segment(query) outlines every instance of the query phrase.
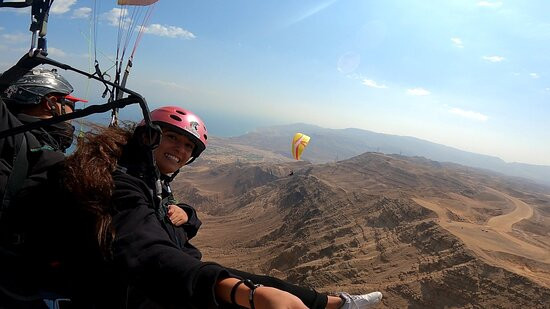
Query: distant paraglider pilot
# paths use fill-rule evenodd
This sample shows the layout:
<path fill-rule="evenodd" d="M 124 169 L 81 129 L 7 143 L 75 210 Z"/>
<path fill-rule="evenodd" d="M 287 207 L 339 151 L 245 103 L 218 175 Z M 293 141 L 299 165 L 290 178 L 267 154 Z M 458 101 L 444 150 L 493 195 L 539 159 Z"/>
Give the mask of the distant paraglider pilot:
<path fill-rule="evenodd" d="M 296 133 L 293 138 L 291 152 L 292 150 L 292 155 L 295 160 L 299 160 L 304 150 L 308 144 L 310 140 L 309 136 L 302 133 Z"/>

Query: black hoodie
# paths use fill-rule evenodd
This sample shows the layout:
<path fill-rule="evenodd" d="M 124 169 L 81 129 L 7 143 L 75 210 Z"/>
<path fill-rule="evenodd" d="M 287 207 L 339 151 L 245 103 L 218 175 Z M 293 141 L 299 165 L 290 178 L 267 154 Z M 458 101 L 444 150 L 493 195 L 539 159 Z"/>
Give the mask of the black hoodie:
<path fill-rule="evenodd" d="M 113 260 L 118 267 L 125 270 L 131 286 L 141 293 L 136 299 L 147 297 L 165 305 L 197 308 L 216 308 L 217 304 L 215 299 L 214 288 L 217 280 L 231 276 L 225 268 L 215 263 L 202 262 L 200 251 L 188 243 L 183 236 L 194 236 L 201 223 L 192 211 L 187 227 L 174 229 L 164 216 L 159 218 L 160 201 L 153 194 L 154 180 L 146 177 L 155 174 L 151 169 L 149 150 L 144 149 L 131 140 L 128 144 L 119 162 L 121 168 L 113 173 L 116 188 L 113 197 L 113 225 L 116 235 L 113 245 Z M 168 197 L 169 192 L 164 191 L 164 198 Z M 186 232 L 190 233 L 186 235 L 173 234 Z M 183 205 L 184 210 L 191 210 Z"/>

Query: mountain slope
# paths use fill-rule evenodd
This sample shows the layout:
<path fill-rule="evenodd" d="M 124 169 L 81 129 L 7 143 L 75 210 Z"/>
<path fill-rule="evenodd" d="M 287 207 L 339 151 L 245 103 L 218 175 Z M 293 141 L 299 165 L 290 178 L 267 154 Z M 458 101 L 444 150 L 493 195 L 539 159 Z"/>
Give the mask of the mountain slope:
<path fill-rule="evenodd" d="M 489 308 L 543 308 L 550 300 L 550 255 L 550 235 L 546 227 L 550 225 L 550 199 L 547 187 L 525 184 L 514 179 L 452 164 L 444 164 L 424 159 L 367 153 L 347 160 L 331 164 L 257 163 L 228 163 L 192 168 L 177 179 L 175 191 L 180 193 L 180 198 L 198 207 L 204 224 L 195 242 L 203 251 L 206 259 L 251 271 L 270 274 L 325 291 L 365 292 L 380 289 L 386 294 L 381 308 L 441 308 L 445 307 L 464 308 L 476 307 Z M 520 213 L 524 204 L 531 213 Z M 291 168 L 295 173 L 291 176 L 287 173 Z"/>
<path fill-rule="evenodd" d="M 259 128 L 254 131 L 241 136 L 222 140 L 229 143 L 252 146 L 258 149 L 274 152 L 278 155 L 290 158 L 290 144 L 292 135 L 297 132 L 302 132 L 312 137 L 310 143 L 302 158 L 315 163 L 323 163 L 346 159 L 368 151 L 374 151 L 389 154 L 399 154 L 409 156 L 421 156 L 433 160 L 443 162 L 450 162 L 468 166 L 487 169 L 508 175 L 526 178 L 542 183 L 550 185 L 550 166 L 545 166 L 516 163 L 507 163 L 499 158 L 465 151 L 412 137 L 385 134 L 357 129 L 328 129 L 306 124 L 293 124 L 289 125 Z"/>

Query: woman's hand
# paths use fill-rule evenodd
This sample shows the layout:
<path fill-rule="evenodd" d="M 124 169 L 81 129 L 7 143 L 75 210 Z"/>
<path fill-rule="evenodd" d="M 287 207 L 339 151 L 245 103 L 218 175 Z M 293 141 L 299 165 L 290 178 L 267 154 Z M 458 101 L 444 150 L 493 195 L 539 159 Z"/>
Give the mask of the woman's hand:
<path fill-rule="evenodd" d="M 256 288 L 253 300 L 256 309 L 307 309 L 308 307 L 297 297 L 289 293 L 272 287 L 261 286 Z"/>
<path fill-rule="evenodd" d="M 172 224 L 178 227 L 184 224 L 188 221 L 188 216 L 186 212 L 183 209 L 176 205 L 169 205 L 168 208 L 167 215 L 170 220 Z"/>

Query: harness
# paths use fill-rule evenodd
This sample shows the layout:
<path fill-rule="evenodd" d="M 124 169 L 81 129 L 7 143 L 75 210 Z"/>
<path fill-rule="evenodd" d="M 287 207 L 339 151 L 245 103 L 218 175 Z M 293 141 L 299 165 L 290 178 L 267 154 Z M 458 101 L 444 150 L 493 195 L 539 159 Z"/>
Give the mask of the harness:
<path fill-rule="evenodd" d="M 40 143 L 31 134 L 22 133 L 15 135 L 14 155 L 12 169 L 7 181 L 5 190 L 0 207 L 0 223 L 4 220 L 9 220 L 5 215 L 10 209 L 14 209 L 17 205 L 15 198 L 22 187 L 30 172 L 29 159 L 29 154 L 35 152 L 46 149 L 53 149 L 48 146 L 40 146 Z M 29 294 L 23 294 L 12 290 L 7 286 L 0 285 L 0 293 L 13 300 L 26 304 L 31 308 L 42 303 L 42 306 L 52 303 L 56 309 L 61 302 L 71 302 L 61 295 L 41 290 L 34 291 Z M 15 231 L 10 228 L 6 229 L 2 228 L 2 241 L 0 248 L 2 255 L 17 256 L 17 247 L 25 243 L 25 235 Z"/>
<path fill-rule="evenodd" d="M 27 153 L 28 149 L 27 144 L 27 139 L 25 134 L 18 134 L 15 138 L 16 142 L 15 144 L 13 165 L 12 166 L 12 171 L 8 179 L 0 210 L 0 220 L 3 214 L 12 204 L 12 200 L 21 187 L 24 181 L 27 177 L 29 167 Z"/>
<path fill-rule="evenodd" d="M 13 160 L 12 169 L 7 181 L 5 190 L 0 207 L 0 221 L 8 209 L 15 207 L 15 197 L 23 185 L 25 180 L 28 178 L 30 170 L 28 153 L 34 153 L 43 150 L 48 150 L 52 151 L 55 149 L 48 145 L 41 145 L 37 139 L 32 134 L 22 133 L 15 135 L 14 157 Z M 50 140 L 54 139 L 44 130 L 44 134 L 48 135 Z"/>
<path fill-rule="evenodd" d="M 170 185 L 170 181 L 174 178 L 177 172 L 173 174 L 173 175 L 162 181 L 162 187 L 167 194 L 167 196 L 161 200 L 160 206 L 158 207 L 157 216 L 162 224 L 166 230 L 170 229 L 172 233 L 168 233 L 169 235 L 174 234 L 174 237 L 170 237 L 178 246 L 178 247 L 182 248 L 183 244 L 180 238 L 176 236 L 177 232 L 176 231 L 177 227 L 174 226 L 170 221 L 167 215 L 168 211 L 168 206 L 171 205 L 178 204 L 172 193 Z"/>
<path fill-rule="evenodd" d="M 165 230 L 169 235 L 175 234 L 175 228 L 168 219 L 168 206 L 174 204 L 178 204 L 174 197 L 169 183 L 172 181 L 179 171 L 169 176 L 162 175 L 154 181 L 154 191 L 151 186 L 152 181 L 146 181 L 145 176 L 141 175 L 137 176 L 139 178 L 146 183 L 149 189 L 149 193 L 153 198 L 153 209 L 157 218 Z M 134 177 L 136 176 L 128 172 L 128 168 L 117 164 L 117 170 Z M 181 248 L 183 245 L 181 241 L 178 237 L 169 237 Z M 164 192 L 166 193 L 166 197 L 162 197 Z"/>

